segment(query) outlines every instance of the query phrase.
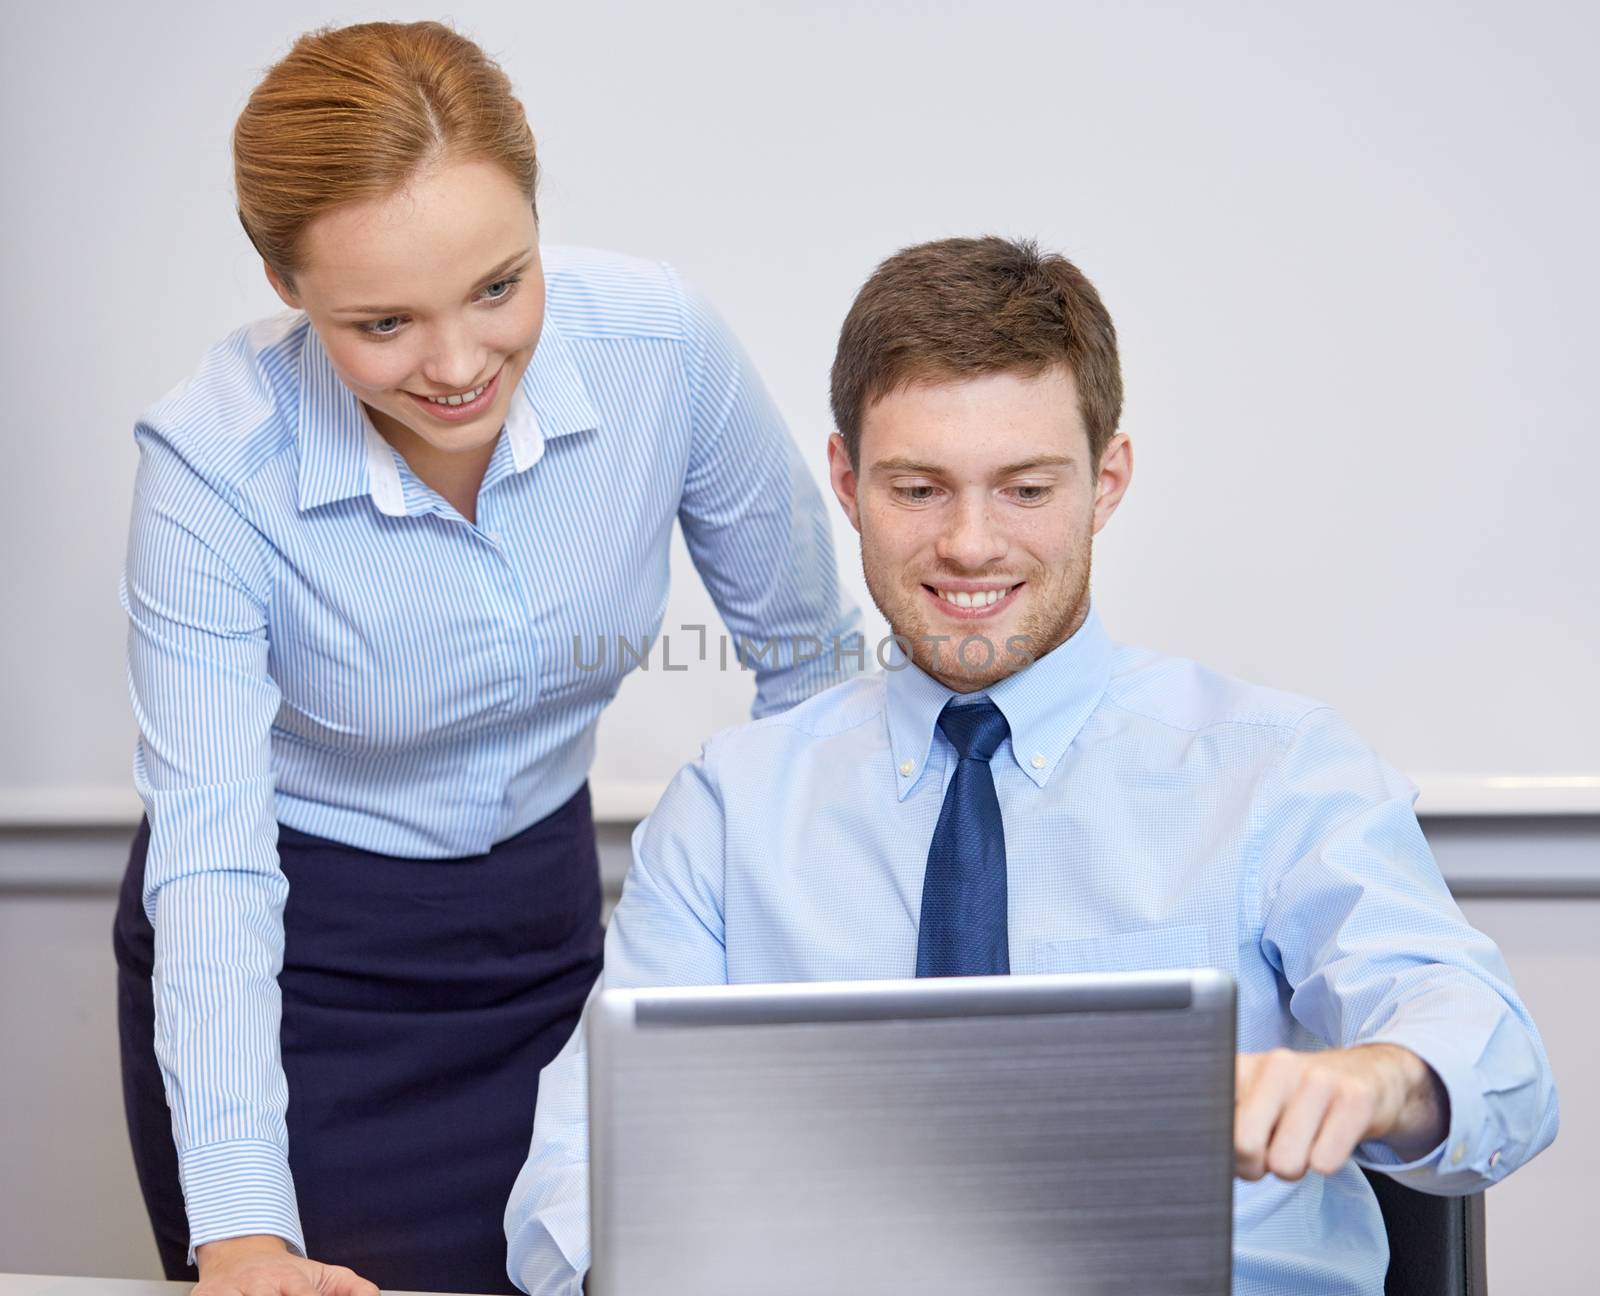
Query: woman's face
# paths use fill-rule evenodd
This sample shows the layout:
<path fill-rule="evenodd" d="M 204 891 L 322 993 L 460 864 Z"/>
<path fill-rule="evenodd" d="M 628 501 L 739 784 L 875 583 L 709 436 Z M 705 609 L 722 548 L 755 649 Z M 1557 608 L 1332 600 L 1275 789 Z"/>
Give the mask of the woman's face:
<path fill-rule="evenodd" d="M 345 205 L 324 213 L 306 228 L 293 290 L 269 270 L 269 279 L 287 304 L 306 311 L 342 381 L 363 401 L 379 431 L 404 454 L 412 448 L 450 455 L 483 452 L 494 444 L 543 327 L 545 288 L 531 203 L 501 167 L 485 161 L 448 161 L 419 173 L 402 188 L 380 198 Z"/>

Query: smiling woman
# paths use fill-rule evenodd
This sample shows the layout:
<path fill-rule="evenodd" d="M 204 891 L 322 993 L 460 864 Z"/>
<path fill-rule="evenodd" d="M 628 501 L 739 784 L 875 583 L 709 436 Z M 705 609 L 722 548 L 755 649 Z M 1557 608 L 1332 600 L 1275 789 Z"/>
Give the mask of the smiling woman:
<path fill-rule="evenodd" d="M 132 699 L 140 730 L 133 773 L 147 812 L 131 853 L 116 928 L 125 1101 L 139 1175 L 168 1276 L 199 1276 L 202 1293 L 412 1289 L 508 1291 L 501 1214 L 528 1143 L 540 1071 L 566 1041 L 600 965 L 599 884 L 586 782 L 598 716 L 617 691 L 628 661 L 581 662 L 571 645 L 652 637 L 666 602 L 667 549 L 675 519 L 732 633 L 764 643 L 824 643 L 855 634 L 856 612 L 840 597 L 822 504 L 757 376 L 713 312 L 664 265 L 539 244 L 534 141 L 507 79 L 473 42 L 437 23 L 375 23 L 302 37 L 252 94 L 234 133 L 239 216 L 289 313 L 238 329 L 136 425 L 140 459 L 124 585 Z M 757 662 L 757 715 L 784 709 L 834 681 L 853 653 L 776 653 Z"/>
<path fill-rule="evenodd" d="M 475 520 L 477 490 L 543 325 L 545 296 L 532 203 L 501 166 L 493 162 L 451 157 L 426 165 L 396 191 L 343 205 L 317 218 L 301 237 L 298 269 L 290 280 L 267 263 L 268 278 L 287 305 L 303 310 L 322 339 L 334 372 L 362 403 L 376 428 L 420 477 L 470 521 Z M 361 305 L 372 298 L 389 304 Z"/>

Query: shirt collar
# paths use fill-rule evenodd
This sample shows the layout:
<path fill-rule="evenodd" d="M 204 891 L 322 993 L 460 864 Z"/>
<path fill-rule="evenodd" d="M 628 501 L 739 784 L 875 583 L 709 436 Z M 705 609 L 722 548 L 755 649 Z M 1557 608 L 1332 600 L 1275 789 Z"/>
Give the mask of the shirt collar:
<path fill-rule="evenodd" d="M 399 517 L 409 511 L 399 458 L 373 425 L 362 403 L 338 377 L 314 329 L 308 327 L 299 362 L 299 398 L 296 429 L 299 454 L 298 504 L 301 511 L 366 493 L 382 513 Z M 599 421 L 577 365 L 573 349 L 555 321 L 547 316 L 532 358 L 519 383 L 507 415 L 502 446 L 498 446 L 484 484 L 524 471 L 540 460 L 548 440 L 581 431 L 598 429 Z"/>
<path fill-rule="evenodd" d="M 535 462 L 547 441 L 577 432 L 599 430 L 599 420 L 578 366 L 575 348 L 554 319 L 547 313 L 532 360 L 523 376 L 518 394 L 525 397 L 526 410 L 531 422 L 530 438 L 518 449 L 518 432 L 513 426 L 515 420 L 508 416 L 508 430 L 519 471 Z M 518 408 L 514 401 L 513 415 Z"/>
<path fill-rule="evenodd" d="M 1011 732 L 1010 751 L 1020 770 L 1042 788 L 1103 696 L 1110 674 L 1111 644 L 1092 607 L 1082 626 L 1072 637 L 1032 664 L 989 687 L 985 692 L 1005 716 Z M 955 693 L 913 665 L 897 647 L 886 671 L 887 719 L 899 799 L 903 800 L 918 782 L 928 762 L 938 715 Z"/>
<path fill-rule="evenodd" d="M 298 457 L 298 504 L 301 511 L 368 492 L 370 452 L 366 438 L 371 425 L 360 402 L 338 377 L 315 330 L 307 324 L 298 363 L 299 390 L 295 433 Z"/>
<path fill-rule="evenodd" d="M 366 478 L 364 485 L 380 512 L 389 516 L 404 516 L 409 512 L 404 483 L 400 471 L 402 459 L 386 439 L 377 431 L 364 407 L 357 402 L 363 426 L 363 446 L 366 459 Z"/>

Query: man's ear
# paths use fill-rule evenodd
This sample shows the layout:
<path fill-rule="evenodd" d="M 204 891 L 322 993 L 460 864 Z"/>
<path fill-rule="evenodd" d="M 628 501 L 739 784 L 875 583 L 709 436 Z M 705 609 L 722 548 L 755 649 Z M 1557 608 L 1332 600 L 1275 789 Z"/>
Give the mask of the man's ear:
<path fill-rule="evenodd" d="M 852 526 L 859 532 L 860 526 L 857 493 L 858 479 L 843 438 L 837 433 L 830 436 L 828 444 L 828 458 L 832 488 Z"/>
<path fill-rule="evenodd" d="M 1127 436 L 1119 433 L 1113 437 L 1102 454 L 1095 486 L 1093 533 L 1098 534 L 1118 507 L 1130 483 L 1133 466 L 1131 443 Z"/>
<path fill-rule="evenodd" d="M 267 280 L 274 291 L 285 304 L 292 309 L 300 309 L 301 304 L 297 295 L 289 284 L 267 262 L 263 261 L 263 267 Z"/>

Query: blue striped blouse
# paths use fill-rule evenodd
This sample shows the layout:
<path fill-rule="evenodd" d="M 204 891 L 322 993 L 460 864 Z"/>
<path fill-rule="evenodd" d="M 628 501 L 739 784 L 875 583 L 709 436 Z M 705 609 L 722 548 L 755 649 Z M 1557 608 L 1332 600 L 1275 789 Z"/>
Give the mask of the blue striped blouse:
<path fill-rule="evenodd" d="M 416 477 L 374 429 L 300 313 L 284 314 L 238 331 L 209 352 L 197 373 L 146 413 L 135 430 L 141 454 L 122 597 L 130 620 L 129 681 L 139 732 L 133 772 L 152 827 L 143 899 L 155 928 L 156 1048 L 167 1086 L 193 1245 L 248 1233 L 273 1233 L 304 1247 L 286 1152 L 286 1090 L 278 1043 L 284 885 L 275 850 L 278 823 L 379 853 L 422 858 L 478 854 L 559 808 L 587 778 L 598 717 L 634 659 L 617 645 L 637 645 L 657 631 L 666 605 L 673 520 L 735 639 L 793 644 L 855 634 L 859 615 L 839 593 L 827 512 L 775 409 L 726 327 L 666 267 L 596 252 L 548 249 L 546 322 L 480 489 L 475 525 Z M 755 658 L 758 716 L 782 710 L 836 680 L 851 659 L 804 650 Z"/>

